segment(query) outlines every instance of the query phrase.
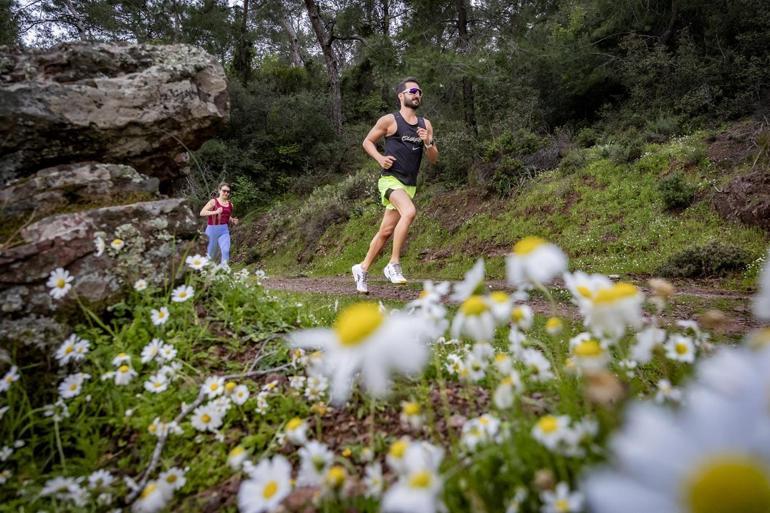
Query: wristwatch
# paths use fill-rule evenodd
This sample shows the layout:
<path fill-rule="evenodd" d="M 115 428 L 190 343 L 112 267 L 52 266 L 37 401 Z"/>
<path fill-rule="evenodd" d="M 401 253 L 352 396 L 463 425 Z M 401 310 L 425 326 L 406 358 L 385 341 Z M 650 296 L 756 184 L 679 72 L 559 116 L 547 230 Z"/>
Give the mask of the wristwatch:
<path fill-rule="evenodd" d="M 424 146 L 425 149 L 427 149 L 431 148 L 434 144 L 434 140 L 432 138 L 427 145 L 426 143 Z"/>

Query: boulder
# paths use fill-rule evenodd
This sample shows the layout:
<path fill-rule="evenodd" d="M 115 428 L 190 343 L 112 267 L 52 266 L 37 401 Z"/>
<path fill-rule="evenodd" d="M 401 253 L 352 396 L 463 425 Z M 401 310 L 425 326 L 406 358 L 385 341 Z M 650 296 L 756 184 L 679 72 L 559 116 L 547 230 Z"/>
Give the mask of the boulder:
<path fill-rule="evenodd" d="M 22 229 L 20 235 L 24 243 L 0 252 L 0 303 L 4 312 L 15 316 L 44 315 L 75 305 L 74 298 L 98 308 L 117 298 L 120 293 L 141 277 L 151 283 L 161 283 L 172 274 L 182 254 L 191 250 L 192 241 L 200 232 L 201 225 L 185 199 L 166 199 L 57 215 L 43 219 Z M 74 278 L 71 292 L 61 300 L 54 300 L 50 295 L 46 282 L 50 273 L 57 267 L 64 267 Z M 106 244 L 101 252 L 95 241 L 98 237 Z M 112 247 L 112 241 L 122 241 L 122 247 Z"/>
<path fill-rule="evenodd" d="M 735 178 L 719 193 L 714 194 L 711 201 L 714 207 L 725 219 L 739 221 L 745 224 L 756 226 L 770 233 L 770 170 L 760 169 Z"/>
<path fill-rule="evenodd" d="M 188 45 L 163 46 L 79 43 L 64 43 L 48 49 L 25 51 L 4 48 L 0 53 L 0 183 L 33 174 L 42 168 L 75 162 L 92 161 L 130 165 L 140 172 L 166 182 L 179 176 L 185 169 L 177 155 L 190 149 L 195 149 L 219 129 L 229 114 L 229 102 L 223 68 L 213 57 L 202 50 Z"/>
<path fill-rule="evenodd" d="M 86 163 L 66 164 L 41 170 L 30 176 L 14 180 L 0 191 L 0 211 L 5 219 L 22 217 L 27 218 L 33 214 L 38 219 L 61 211 L 128 203 L 132 201 L 154 199 L 158 197 L 159 180 L 142 175 L 131 167 L 126 165 L 85 162 Z"/>

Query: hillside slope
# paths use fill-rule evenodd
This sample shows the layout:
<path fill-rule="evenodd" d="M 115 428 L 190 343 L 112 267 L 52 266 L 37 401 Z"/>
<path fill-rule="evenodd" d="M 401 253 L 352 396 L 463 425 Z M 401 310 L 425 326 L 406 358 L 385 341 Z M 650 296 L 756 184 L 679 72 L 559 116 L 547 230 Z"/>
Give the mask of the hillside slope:
<path fill-rule="evenodd" d="M 725 218 L 726 206 L 739 200 L 729 196 L 735 182 L 751 174 L 767 177 L 770 168 L 750 135 L 757 133 L 757 125 L 745 121 L 716 134 L 700 132 L 658 144 L 647 144 L 640 158 L 630 163 L 614 157 L 612 143 L 576 150 L 579 164 L 543 172 L 503 199 L 478 186 L 451 190 L 438 181 L 422 186 L 415 201 L 419 212 L 402 259 L 405 271 L 413 277 L 459 278 L 478 256 L 486 257 L 491 278 L 503 277 L 505 255 L 516 240 L 528 235 L 538 235 L 559 244 L 571 258 L 571 267 L 589 271 L 625 275 L 686 274 L 727 276 L 719 284 L 732 287 L 751 286 L 770 239 L 767 230 Z M 235 259 L 258 263 L 273 275 L 334 275 L 348 273 L 351 265 L 361 260 L 381 219 L 382 209 L 375 200 L 376 169 L 367 169 L 336 184 L 315 190 L 308 198 L 290 198 L 261 213 L 252 213 L 235 233 Z M 703 269 L 682 271 L 683 265 L 698 261 Z M 379 273 L 388 260 L 382 257 L 371 272 Z M 769 191 L 753 187 L 752 194 L 768 196 Z"/>

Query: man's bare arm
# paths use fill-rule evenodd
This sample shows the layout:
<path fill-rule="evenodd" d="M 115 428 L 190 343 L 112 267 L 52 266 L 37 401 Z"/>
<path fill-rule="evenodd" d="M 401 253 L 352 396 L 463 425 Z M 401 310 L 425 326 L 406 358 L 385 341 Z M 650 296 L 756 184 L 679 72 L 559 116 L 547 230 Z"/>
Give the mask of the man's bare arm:
<path fill-rule="evenodd" d="M 367 135 L 362 144 L 365 151 L 384 169 L 390 168 L 395 160 L 395 157 L 380 154 L 376 146 L 377 141 L 388 134 L 389 130 L 395 122 L 394 117 L 389 114 L 381 117 Z"/>
<path fill-rule="evenodd" d="M 438 150 L 435 142 L 429 147 L 427 147 L 427 144 L 433 141 L 433 131 L 432 124 L 426 118 L 425 122 L 426 126 L 425 133 L 426 131 L 426 136 L 423 140 L 426 144 L 425 150 L 425 154 L 431 164 L 435 164 L 438 159 Z"/>

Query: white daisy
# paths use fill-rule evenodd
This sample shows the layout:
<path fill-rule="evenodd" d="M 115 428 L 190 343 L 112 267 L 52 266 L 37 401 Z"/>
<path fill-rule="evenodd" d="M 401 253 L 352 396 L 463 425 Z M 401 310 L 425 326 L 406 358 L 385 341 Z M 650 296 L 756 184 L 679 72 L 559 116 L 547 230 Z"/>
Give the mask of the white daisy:
<path fill-rule="evenodd" d="M 516 305 L 512 310 L 510 319 L 513 325 L 520 330 L 526 331 L 531 328 L 533 322 L 534 314 L 532 308 L 527 305 Z"/>
<path fill-rule="evenodd" d="M 120 386 L 124 386 L 129 384 L 132 380 L 132 379 L 138 375 L 136 371 L 133 368 L 126 364 L 123 364 L 116 369 L 114 377 L 114 381 L 116 385 Z"/>
<path fill-rule="evenodd" d="M 541 499 L 543 503 L 541 513 L 575 513 L 583 510 L 583 505 L 584 499 L 582 494 L 576 491 L 572 492 L 567 483 L 561 482 L 556 485 L 555 491 L 543 491 L 541 494 Z"/>
<path fill-rule="evenodd" d="M 532 437 L 550 450 L 556 450 L 565 439 L 568 433 L 570 421 L 569 417 L 564 415 L 557 416 L 553 415 L 547 415 L 540 418 L 534 426 L 532 430 Z"/>
<path fill-rule="evenodd" d="M 161 360 L 165 362 L 173 360 L 177 356 L 177 351 L 173 345 L 165 343 L 160 347 L 158 355 Z"/>
<path fill-rule="evenodd" d="M 680 402 L 682 398 L 682 391 L 674 387 L 668 379 L 662 379 L 657 382 L 657 390 L 655 398 L 655 402 L 662 403 L 669 401 L 676 403 Z"/>
<path fill-rule="evenodd" d="M 307 432 L 308 426 L 306 422 L 298 417 L 294 417 L 285 424 L 285 433 L 288 440 L 295 445 L 304 445 L 307 441 Z"/>
<path fill-rule="evenodd" d="M 47 480 L 43 488 L 40 493 L 41 496 L 52 496 L 56 499 L 75 503 L 78 506 L 85 506 L 87 497 L 86 491 L 80 484 L 82 478 L 60 477 L 56 477 Z"/>
<path fill-rule="evenodd" d="M 522 383 L 519 374 L 515 371 L 511 371 L 503 377 L 495 390 L 493 397 L 493 402 L 498 409 L 507 409 L 514 405 L 515 393 L 521 391 L 522 387 Z"/>
<path fill-rule="evenodd" d="M 203 269 L 209 262 L 208 257 L 199 255 L 195 255 L 191 256 L 188 256 L 185 261 L 188 266 L 192 269 L 197 271 Z"/>
<path fill-rule="evenodd" d="M 213 376 L 209 376 L 205 381 L 201 387 L 201 392 L 209 398 L 213 398 L 217 397 L 221 395 L 225 392 L 225 385 L 223 377 Z"/>
<path fill-rule="evenodd" d="M 590 304 L 594 299 L 597 292 L 601 289 L 607 289 L 612 287 L 613 283 L 608 277 L 600 274 L 587 274 L 581 271 L 577 271 L 574 273 L 565 272 L 563 277 L 566 288 L 569 290 L 573 297 L 573 303 L 581 307 Z"/>
<path fill-rule="evenodd" d="M 163 341 L 157 338 L 153 338 L 142 350 L 141 355 L 141 363 L 147 363 L 153 360 L 159 353 L 160 349 L 163 345 Z"/>
<path fill-rule="evenodd" d="M 552 336 L 555 336 L 562 332 L 563 328 L 563 322 L 560 318 L 556 317 L 551 317 L 546 320 L 545 329 L 548 334 Z"/>
<path fill-rule="evenodd" d="M 106 247 L 106 244 L 104 240 L 101 236 L 95 236 L 94 241 L 96 252 L 95 256 L 100 257 L 103 253 Z"/>
<path fill-rule="evenodd" d="M 365 470 L 364 485 L 366 490 L 365 495 L 370 498 L 380 498 L 382 494 L 384 486 L 384 479 L 382 469 L 382 465 L 378 462 L 366 466 Z"/>
<path fill-rule="evenodd" d="M 385 316 L 376 304 L 363 302 L 348 306 L 339 313 L 332 329 L 313 329 L 296 332 L 289 337 L 294 347 L 319 348 L 324 351 L 323 362 L 319 370 L 331 380 L 331 401 L 336 404 L 344 403 L 349 395 L 353 381 L 361 379 L 369 392 L 376 396 L 382 396 L 388 391 L 391 373 L 418 374 L 428 360 L 428 343 L 431 338 L 432 325 L 424 319 L 397 312 Z M 409 353 L 409 358 L 402 357 Z"/>
<path fill-rule="evenodd" d="M 637 287 L 629 283 L 619 282 L 607 288 L 601 288 L 596 291 L 591 300 L 584 303 L 581 307 L 585 323 L 596 336 L 605 336 L 612 340 L 617 340 L 623 335 L 627 325 L 638 331 L 641 327 L 643 319 L 642 312 L 642 305 L 644 297 Z"/>
<path fill-rule="evenodd" d="M 166 306 L 159 309 L 151 309 L 151 320 L 153 325 L 157 326 L 165 324 L 169 319 L 169 312 Z"/>
<path fill-rule="evenodd" d="M 657 347 L 662 346 L 666 338 L 666 331 L 653 326 L 650 326 L 641 331 L 637 332 L 635 336 L 636 342 L 631 349 L 631 355 L 632 359 L 642 364 L 647 363 L 651 360 L 653 351 Z"/>
<path fill-rule="evenodd" d="M 144 387 L 148 392 L 155 393 L 160 393 L 168 389 L 168 377 L 164 374 L 159 373 L 152 376 L 144 383 Z"/>
<path fill-rule="evenodd" d="M 76 373 L 68 376 L 60 383 L 58 388 L 60 396 L 65 399 L 69 399 L 79 395 L 82 389 L 82 386 L 86 379 L 90 379 L 90 375 L 82 373 Z"/>
<path fill-rule="evenodd" d="M 172 496 L 173 491 L 162 482 L 152 480 L 147 483 L 137 499 L 132 505 L 131 509 L 132 513 L 155 513 L 166 507 Z"/>
<path fill-rule="evenodd" d="M 397 481 L 383 496 L 381 506 L 382 513 L 395 512 L 432 513 L 438 510 L 441 504 L 439 497 L 443 484 L 438 471 L 438 467 L 443 457 L 443 451 L 426 443 L 413 443 L 406 449 L 404 457 L 404 470 Z"/>
<path fill-rule="evenodd" d="M 0 392 L 6 392 L 14 382 L 18 381 L 19 378 L 18 367 L 14 365 L 9 371 L 5 374 L 0 382 Z"/>
<path fill-rule="evenodd" d="M 401 404 L 402 409 L 400 416 L 400 421 L 403 426 L 407 426 L 415 430 L 420 429 L 423 423 L 424 419 L 420 405 L 414 401 L 402 401 Z"/>
<path fill-rule="evenodd" d="M 325 476 L 331 467 L 334 459 L 334 454 L 324 444 L 314 441 L 310 441 L 298 451 L 300 458 L 300 467 L 297 482 L 297 486 L 318 486 L 322 484 Z"/>
<path fill-rule="evenodd" d="M 473 452 L 477 446 L 493 442 L 496 438 L 498 433 L 500 423 L 497 418 L 488 414 L 485 414 L 480 417 L 468 420 L 463 426 L 461 443 Z"/>
<path fill-rule="evenodd" d="M 272 460 L 264 459 L 250 472 L 250 479 L 242 481 L 238 494 L 238 507 L 241 513 L 259 513 L 273 511 L 291 491 L 291 465 L 283 456 L 277 455 Z"/>
<path fill-rule="evenodd" d="M 55 299 L 60 299 L 67 295 L 72 287 L 71 283 L 74 279 L 67 270 L 60 267 L 52 271 L 46 284 L 50 289 L 49 294 Z"/>
<path fill-rule="evenodd" d="M 158 437 L 171 435 L 169 434 L 181 435 L 183 432 L 181 428 L 176 421 L 162 422 L 159 417 L 156 417 L 147 429 L 149 433 Z"/>
<path fill-rule="evenodd" d="M 250 393 L 246 385 L 238 385 L 233 391 L 231 395 L 231 399 L 235 404 L 240 406 L 244 404 L 248 400 Z"/>
<path fill-rule="evenodd" d="M 174 302 L 184 302 L 190 299 L 194 296 L 194 290 L 191 286 L 187 285 L 181 285 L 172 291 L 172 296 L 171 300 Z"/>
<path fill-rule="evenodd" d="M 307 378 L 305 390 L 304 394 L 307 399 L 314 402 L 323 399 L 327 390 L 328 390 L 329 382 L 325 376 L 321 375 L 312 375 Z"/>
<path fill-rule="evenodd" d="M 695 346 L 692 339 L 683 335 L 673 334 L 669 338 L 665 345 L 666 353 L 666 357 L 672 360 L 688 363 L 693 363 L 695 360 Z"/>
<path fill-rule="evenodd" d="M 489 303 L 485 297 L 478 295 L 472 295 L 463 302 L 453 320 L 450 333 L 453 338 L 458 338 L 463 335 L 467 336 L 477 342 L 493 340 L 496 327 L 494 316 L 492 314 Z"/>
<path fill-rule="evenodd" d="M 95 471 L 89 475 L 88 480 L 88 487 L 91 489 L 107 488 L 111 485 L 114 480 L 114 476 L 109 472 L 103 469 Z"/>
<path fill-rule="evenodd" d="M 610 355 L 598 340 L 587 333 L 582 333 L 570 339 L 570 354 L 575 365 L 579 370 L 587 372 L 594 372 L 605 368 L 610 360 Z"/>
<path fill-rule="evenodd" d="M 513 247 L 512 253 L 506 257 L 506 274 L 508 283 L 518 288 L 527 288 L 536 284 L 546 284 L 566 270 L 567 266 L 567 258 L 557 246 L 537 237 L 530 236 L 518 241 Z"/>
<path fill-rule="evenodd" d="M 209 431 L 213 432 L 217 431 L 223 422 L 222 414 L 220 409 L 208 404 L 196 408 L 193 412 L 191 423 L 196 430 L 203 431 Z"/>
<path fill-rule="evenodd" d="M 554 378 L 554 373 L 553 375 L 551 364 L 545 356 L 540 350 L 532 348 L 528 348 L 521 350 L 520 355 L 521 360 L 530 374 L 529 377 L 537 382 L 545 382 Z"/>
<path fill-rule="evenodd" d="M 110 244 L 110 247 L 117 252 L 121 250 L 125 246 L 125 242 L 124 240 L 119 238 L 114 238 Z"/>
<path fill-rule="evenodd" d="M 72 334 L 59 346 L 54 355 L 61 367 L 72 361 L 82 360 L 85 354 L 88 350 L 88 342 L 86 341 L 85 348 L 78 349 L 77 345 L 81 340 L 77 335 Z"/>
<path fill-rule="evenodd" d="M 172 467 L 172 468 L 159 474 L 158 481 L 166 484 L 170 489 L 175 491 L 180 489 L 186 484 L 185 471 L 177 467 Z"/>
<path fill-rule="evenodd" d="M 458 302 L 462 302 L 474 295 L 479 295 L 484 293 L 484 280 L 485 274 L 483 258 L 480 258 L 470 270 L 465 273 L 464 280 L 453 285 L 453 292 L 450 296 L 450 300 Z"/>
<path fill-rule="evenodd" d="M 141 292 L 147 289 L 148 286 L 148 282 L 144 279 L 139 279 L 134 282 L 133 288 L 138 292 Z"/>
<path fill-rule="evenodd" d="M 126 363 L 130 365 L 131 360 L 129 355 L 125 353 L 121 352 L 113 358 L 112 362 L 113 366 L 119 366 Z"/>
<path fill-rule="evenodd" d="M 239 471 L 242 466 L 248 455 L 247 451 L 241 446 L 236 446 L 230 451 L 228 455 L 227 462 L 228 466 L 235 471 Z"/>

